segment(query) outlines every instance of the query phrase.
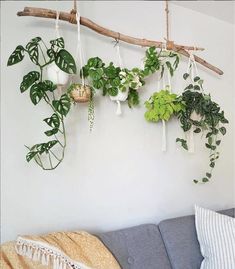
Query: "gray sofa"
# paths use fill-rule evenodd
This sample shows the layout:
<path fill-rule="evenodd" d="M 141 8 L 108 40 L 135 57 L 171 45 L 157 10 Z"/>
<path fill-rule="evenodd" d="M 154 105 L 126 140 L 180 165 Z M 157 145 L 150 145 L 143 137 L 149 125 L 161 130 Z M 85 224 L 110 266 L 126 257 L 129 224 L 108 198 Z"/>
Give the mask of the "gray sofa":
<path fill-rule="evenodd" d="M 199 269 L 202 259 L 199 246 L 197 239 L 194 221 L 194 216 L 186 216 L 162 221 L 158 226 L 153 224 L 146 224 L 122 230 L 100 234 L 98 236 L 106 246 L 113 254 L 123 269 Z M 219 212 L 221 213 L 235 218 L 235 209 L 229 209 Z"/>

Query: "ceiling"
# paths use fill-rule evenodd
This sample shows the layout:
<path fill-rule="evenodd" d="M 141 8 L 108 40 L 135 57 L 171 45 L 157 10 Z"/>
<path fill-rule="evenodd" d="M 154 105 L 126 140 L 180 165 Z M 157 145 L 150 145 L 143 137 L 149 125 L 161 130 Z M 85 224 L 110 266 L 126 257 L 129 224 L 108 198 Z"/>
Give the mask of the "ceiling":
<path fill-rule="evenodd" d="M 206 14 L 207 15 L 215 17 L 218 19 L 225 21 L 232 24 L 235 24 L 235 1 L 225 1 L 221 0 L 221 1 L 216 0 L 212 1 L 199 1 L 195 0 L 193 1 L 171 1 L 171 3 L 180 6 L 202 13 Z"/>

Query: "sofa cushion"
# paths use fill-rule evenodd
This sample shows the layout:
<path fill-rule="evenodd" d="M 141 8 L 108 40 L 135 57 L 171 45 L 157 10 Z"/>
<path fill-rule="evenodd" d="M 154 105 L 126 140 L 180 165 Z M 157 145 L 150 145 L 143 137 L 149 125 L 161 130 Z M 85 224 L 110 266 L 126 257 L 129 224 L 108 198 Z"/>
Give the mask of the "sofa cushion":
<path fill-rule="evenodd" d="M 100 234 L 97 235 L 116 258 L 120 265 L 124 269 L 171 269 L 171 268 L 166 252 L 159 230 L 157 226 L 152 224 L 148 224 L 117 231 Z"/>
<path fill-rule="evenodd" d="M 195 224 L 195 216 L 187 216 L 163 221 L 159 224 L 159 229 L 161 233 L 168 255 L 171 265 L 173 269 L 199 269 L 203 258 L 200 252 L 199 244 L 197 238 Z M 235 209 L 226 210 L 219 212 L 221 213 L 235 218 Z"/>

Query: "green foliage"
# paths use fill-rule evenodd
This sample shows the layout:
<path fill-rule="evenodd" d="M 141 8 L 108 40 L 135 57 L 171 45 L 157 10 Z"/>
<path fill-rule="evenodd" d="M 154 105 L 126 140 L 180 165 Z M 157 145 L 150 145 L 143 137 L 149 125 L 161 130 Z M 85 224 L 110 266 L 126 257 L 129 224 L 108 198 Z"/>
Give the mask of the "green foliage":
<path fill-rule="evenodd" d="M 157 51 L 156 47 L 151 47 L 146 50 L 146 56 L 144 64 L 144 68 L 143 72 L 144 76 L 148 76 L 158 71 L 161 71 L 161 76 L 162 78 L 165 70 L 166 69 L 170 70 L 169 71 L 171 76 L 173 76 L 174 72 L 177 68 L 179 63 L 179 58 L 178 54 L 171 51 L 163 50 Z"/>
<path fill-rule="evenodd" d="M 59 38 L 50 41 L 50 48 L 48 48 L 40 37 L 35 37 L 29 41 L 25 48 L 22 46 L 17 46 L 15 50 L 8 59 L 8 65 L 13 65 L 23 60 L 25 52 L 27 53 L 31 61 L 38 67 L 40 72 L 36 71 L 31 71 L 26 75 L 24 76 L 20 86 L 20 91 L 24 94 L 29 88 L 30 98 L 33 104 L 36 105 L 43 99 L 53 111 L 53 113 L 51 117 L 44 119 L 44 122 L 52 128 L 44 132 L 47 137 L 54 136 L 55 139 L 44 143 L 36 144 L 31 147 L 27 147 L 29 151 L 26 156 L 26 160 L 29 162 L 33 159 L 42 169 L 47 170 L 55 169 L 62 161 L 64 157 L 64 152 L 66 145 L 66 136 L 64 122 L 64 118 L 69 112 L 71 105 L 71 101 L 68 95 L 64 94 L 57 100 L 55 98 L 54 91 L 58 87 L 48 80 L 43 80 L 43 69 L 54 61 L 60 69 L 70 74 L 76 73 L 76 67 L 75 62 L 71 54 L 64 49 L 64 42 L 63 38 Z M 55 146 L 59 146 L 61 149 L 61 156 L 58 156 L 53 150 Z M 57 137 L 57 133 L 62 136 L 63 142 Z M 45 159 L 48 159 L 49 167 L 45 163 Z M 44 63 L 40 63 L 41 59 L 43 59 Z M 45 155 L 43 160 L 41 155 Z M 46 52 L 44 54 L 43 47 Z"/>
<path fill-rule="evenodd" d="M 224 113 L 216 102 L 212 101 L 211 96 L 203 92 L 203 80 L 197 76 L 191 81 L 182 94 L 181 98 L 185 105 L 185 109 L 178 112 L 178 117 L 180 121 L 182 129 L 186 132 L 193 128 L 195 129 L 193 133 L 197 133 L 204 132 L 207 140 L 205 145 L 210 151 L 210 161 L 209 165 L 211 169 L 206 173 L 206 177 L 203 177 L 201 181 L 202 183 L 208 182 L 212 175 L 212 170 L 215 166 L 215 162 L 219 157 L 219 153 L 216 148 L 220 145 L 221 141 L 217 138 L 219 134 L 226 135 L 226 128 L 221 125 L 228 123 L 228 120 L 225 118 Z M 181 145 L 187 150 L 182 143 L 183 139 L 177 138 L 177 142 L 181 142 Z M 189 74 L 187 73 L 183 75 L 184 79 L 189 79 Z M 199 180 L 194 180 L 195 184 L 199 182 Z M 197 115 L 196 119 L 193 115 Z"/>
<path fill-rule="evenodd" d="M 85 78 L 90 78 L 91 84 L 95 89 L 102 90 L 103 96 L 107 95 L 112 96 L 116 96 L 120 90 L 121 91 L 124 92 L 129 90 L 128 95 L 128 103 L 130 107 L 137 105 L 139 103 L 139 99 L 137 90 L 144 85 L 143 74 L 142 70 L 135 68 L 131 70 L 125 68 L 121 69 L 120 67 L 116 67 L 112 62 L 107 65 L 106 66 L 100 58 L 96 57 L 94 58 L 90 58 L 85 66 L 82 68 L 81 73 Z"/>
<path fill-rule="evenodd" d="M 173 116 L 180 111 L 184 109 L 184 107 L 181 101 L 176 94 L 173 94 L 169 92 L 168 88 L 164 89 L 166 90 L 161 90 L 160 92 L 156 92 L 150 97 L 148 101 L 145 102 L 145 106 L 147 110 L 145 113 L 145 118 L 147 121 L 158 122 L 159 120 L 163 120 L 167 121 Z"/>

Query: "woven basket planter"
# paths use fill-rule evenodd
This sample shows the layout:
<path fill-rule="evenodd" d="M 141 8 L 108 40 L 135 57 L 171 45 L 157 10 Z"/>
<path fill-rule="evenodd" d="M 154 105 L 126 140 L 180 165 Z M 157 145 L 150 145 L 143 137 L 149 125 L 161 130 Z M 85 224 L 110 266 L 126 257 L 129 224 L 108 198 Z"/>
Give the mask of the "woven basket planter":
<path fill-rule="evenodd" d="M 89 102 L 91 95 L 91 90 L 90 86 L 86 85 L 84 86 L 80 84 L 75 84 L 71 85 L 71 90 L 70 95 L 74 101 L 78 103 L 82 103 Z"/>

